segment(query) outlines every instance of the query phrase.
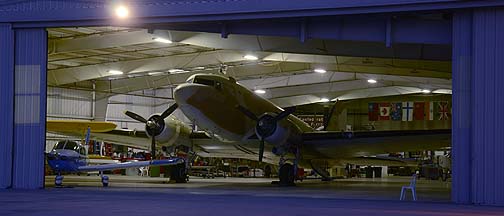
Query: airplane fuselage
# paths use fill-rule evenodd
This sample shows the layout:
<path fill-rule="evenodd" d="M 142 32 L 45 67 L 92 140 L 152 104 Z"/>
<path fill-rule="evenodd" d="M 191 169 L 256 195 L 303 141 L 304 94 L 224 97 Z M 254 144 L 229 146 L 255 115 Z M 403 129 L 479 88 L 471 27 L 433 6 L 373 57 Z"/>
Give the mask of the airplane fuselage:
<path fill-rule="evenodd" d="M 48 164 L 54 171 L 59 172 L 77 172 L 80 166 L 86 166 L 88 163 L 88 157 L 79 153 L 79 152 L 73 150 L 63 149 L 54 149 L 47 154 L 47 160 Z"/>
<path fill-rule="evenodd" d="M 234 79 L 212 74 L 197 74 L 189 78 L 187 83 L 178 86 L 174 93 L 176 102 L 185 115 L 196 124 L 200 128 L 220 139 L 224 141 L 232 141 L 236 142 L 243 141 L 256 134 L 256 127 L 257 121 L 249 118 L 241 111 L 236 107 L 241 106 L 249 110 L 258 117 L 266 113 L 270 113 L 274 116 L 284 110 L 269 101 L 255 94 L 235 81 Z M 297 145 L 300 139 L 300 134 L 304 132 L 313 131 L 313 129 L 304 122 L 292 115 L 290 115 L 279 122 L 278 134 L 274 134 L 266 139 L 271 145 L 280 146 Z"/>

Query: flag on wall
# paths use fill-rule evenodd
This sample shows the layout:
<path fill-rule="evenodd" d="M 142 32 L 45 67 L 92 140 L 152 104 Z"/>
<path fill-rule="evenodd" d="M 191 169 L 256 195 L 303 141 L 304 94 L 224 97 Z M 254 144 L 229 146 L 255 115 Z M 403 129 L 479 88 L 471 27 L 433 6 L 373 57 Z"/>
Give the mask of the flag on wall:
<path fill-rule="evenodd" d="M 433 120 L 434 118 L 434 102 L 430 101 L 432 102 L 426 102 L 425 105 L 425 111 L 426 115 L 425 120 Z"/>
<path fill-rule="evenodd" d="M 402 102 L 402 121 L 412 121 L 413 119 L 413 102 Z"/>
<path fill-rule="evenodd" d="M 379 120 L 390 120 L 390 112 L 391 106 L 390 108 L 390 103 L 380 103 L 379 106 Z"/>
<path fill-rule="evenodd" d="M 436 113 L 435 111 L 437 118 L 435 119 L 440 120 L 449 120 L 450 115 L 450 111 L 448 106 L 448 102 L 444 101 L 442 102 L 438 102 L 437 104 L 437 108 Z"/>
<path fill-rule="evenodd" d="M 377 103 L 369 103 L 368 106 L 368 117 L 369 121 L 377 121 L 379 118 L 379 107 Z"/>
<path fill-rule="evenodd" d="M 391 120 L 396 121 L 401 121 L 402 107 L 402 103 L 391 103 L 391 108 L 390 112 Z"/>
<path fill-rule="evenodd" d="M 414 120 L 424 120 L 425 116 L 425 102 L 414 102 L 414 111 L 413 109 Z"/>

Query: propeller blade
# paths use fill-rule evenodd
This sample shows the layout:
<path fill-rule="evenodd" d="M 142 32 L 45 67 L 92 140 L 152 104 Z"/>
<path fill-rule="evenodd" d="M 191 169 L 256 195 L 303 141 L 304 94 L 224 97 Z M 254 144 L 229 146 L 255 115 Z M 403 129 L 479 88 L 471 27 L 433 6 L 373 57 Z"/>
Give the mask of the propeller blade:
<path fill-rule="evenodd" d="M 152 136 L 151 143 L 151 160 L 155 160 L 156 154 L 156 143 L 155 136 Z"/>
<path fill-rule="evenodd" d="M 174 112 L 178 107 L 178 103 L 177 105 L 176 103 L 172 105 L 166 110 L 161 114 L 161 118 L 164 119 Z"/>
<path fill-rule="evenodd" d="M 279 121 L 285 118 L 294 112 L 295 112 L 296 108 L 294 107 L 289 107 L 284 110 L 284 111 L 277 115 L 274 119 L 274 121 Z"/>
<path fill-rule="evenodd" d="M 264 146 L 265 144 L 264 139 L 262 139 L 260 140 L 259 155 L 259 162 L 262 162 L 264 153 Z"/>
<path fill-rule="evenodd" d="M 147 120 L 141 116 L 133 112 L 129 111 L 126 111 L 123 113 L 131 118 L 143 123 L 147 123 Z"/>
<path fill-rule="evenodd" d="M 238 104 L 236 108 L 240 110 L 243 113 L 249 118 L 253 120 L 257 121 L 259 120 L 257 116 L 249 110 L 246 108 L 240 105 L 239 106 Z"/>

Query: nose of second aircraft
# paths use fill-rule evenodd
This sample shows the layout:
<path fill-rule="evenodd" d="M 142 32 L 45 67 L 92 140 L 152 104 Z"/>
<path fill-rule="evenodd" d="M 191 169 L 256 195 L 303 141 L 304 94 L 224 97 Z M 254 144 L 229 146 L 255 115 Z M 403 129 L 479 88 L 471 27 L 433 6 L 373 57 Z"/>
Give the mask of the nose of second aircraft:
<path fill-rule="evenodd" d="M 174 93 L 174 98 L 176 102 L 179 106 L 187 104 L 187 101 L 194 95 L 195 95 L 199 88 L 199 87 L 192 84 L 185 83 L 187 84 L 182 84 L 175 88 Z"/>

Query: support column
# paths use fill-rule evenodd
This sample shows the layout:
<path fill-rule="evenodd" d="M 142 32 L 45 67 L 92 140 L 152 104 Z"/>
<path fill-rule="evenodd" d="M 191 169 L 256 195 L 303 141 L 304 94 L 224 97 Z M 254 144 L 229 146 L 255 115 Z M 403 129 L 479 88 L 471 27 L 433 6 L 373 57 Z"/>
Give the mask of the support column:
<path fill-rule="evenodd" d="M 13 128 L 14 122 L 13 124 L 14 90 L 14 32 L 9 24 L 0 24 L 0 120 L 0 189 L 12 187 L 12 168 Z"/>
<path fill-rule="evenodd" d="M 44 184 L 44 160 L 46 124 L 46 90 L 47 86 L 46 82 L 47 54 L 47 33 L 45 29 L 15 29 L 15 35 L 14 94 L 14 128 L 13 169 L 12 188 L 31 189 L 43 188 Z"/>
<path fill-rule="evenodd" d="M 93 102 L 95 103 L 94 108 L 94 113 L 93 120 L 96 121 L 105 121 L 108 107 L 108 101 L 109 97 L 107 94 L 97 93 L 96 94 L 96 100 Z"/>
<path fill-rule="evenodd" d="M 472 11 L 464 11 L 455 13 L 453 23 L 453 142 L 452 154 L 453 158 L 453 173 L 452 200 L 457 203 L 469 203 L 489 205 L 504 205 L 504 114 L 503 110 L 504 104 L 504 21 L 504 8 L 491 8 L 487 9 L 476 9 Z"/>

